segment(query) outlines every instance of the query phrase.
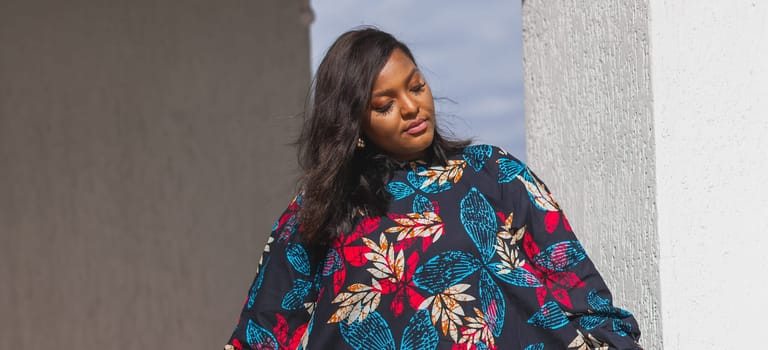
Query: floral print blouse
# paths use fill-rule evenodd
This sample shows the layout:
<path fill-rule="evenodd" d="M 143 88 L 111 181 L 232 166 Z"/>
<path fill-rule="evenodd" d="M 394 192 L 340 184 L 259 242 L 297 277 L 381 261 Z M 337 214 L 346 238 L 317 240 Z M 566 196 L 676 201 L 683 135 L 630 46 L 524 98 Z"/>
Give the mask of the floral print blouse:
<path fill-rule="evenodd" d="M 641 349 L 637 342 L 640 334 L 636 320 L 629 312 L 613 306 L 611 294 L 547 188 L 523 163 L 495 146 L 473 144 L 441 166 L 412 161 L 396 171 L 387 188 L 393 197 L 386 217 L 359 217 L 353 231 L 342 234 L 328 247 L 322 248 L 301 243 L 296 213 L 301 209 L 301 196 L 296 197 L 274 225 L 253 283 L 247 295 L 240 318 L 226 349 L 415 349 L 518 349 L 533 350 L 566 349 Z"/>

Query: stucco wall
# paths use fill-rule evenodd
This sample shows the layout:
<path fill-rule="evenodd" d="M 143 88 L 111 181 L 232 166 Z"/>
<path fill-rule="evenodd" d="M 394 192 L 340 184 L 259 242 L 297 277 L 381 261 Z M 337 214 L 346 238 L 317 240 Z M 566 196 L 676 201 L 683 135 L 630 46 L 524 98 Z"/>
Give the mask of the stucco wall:
<path fill-rule="evenodd" d="M 768 311 L 768 303 L 762 295 L 768 286 L 761 269 L 768 264 L 764 248 L 768 243 L 761 226 L 768 217 L 768 137 L 768 40 L 768 5 L 754 1 L 716 1 L 676 2 L 653 0 L 646 2 L 600 2 L 577 6 L 566 2 L 524 1 L 527 134 L 530 160 L 560 198 L 581 238 L 623 303 L 640 317 L 645 347 L 653 349 L 714 349 L 761 348 L 762 322 L 756 321 Z"/>
<path fill-rule="evenodd" d="M 656 151 L 656 173 L 664 334 L 665 347 L 669 349 L 765 349 L 763 314 L 768 313 L 766 268 L 768 261 L 765 223 L 768 218 L 768 44 L 768 3 L 761 1 L 668 1 L 654 0 L 650 2 L 652 70 Z"/>
<path fill-rule="evenodd" d="M 287 144 L 294 135 L 298 119 L 289 117 L 301 111 L 310 77 L 308 32 L 305 1 L 32 1 L 13 0 L 0 2 L 0 282 L 0 349 L 29 348 L 82 349 L 220 349 L 233 329 L 271 225 L 292 196 L 295 165 L 294 152 Z"/>
<path fill-rule="evenodd" d="M 643 333 L 642 344 L 648 349 L 661 349 L 660 306 L 655 197 L 654 128 L 652 114 L 649 56 L 648 11 L 645 1 L 547 1 L 525 0 L 523 4 L 526 130 L 529 166 L 546 182 L 568 217 L 574 230 L 614 294 L 616 304 L 633 312 L 638 319 Z"/>

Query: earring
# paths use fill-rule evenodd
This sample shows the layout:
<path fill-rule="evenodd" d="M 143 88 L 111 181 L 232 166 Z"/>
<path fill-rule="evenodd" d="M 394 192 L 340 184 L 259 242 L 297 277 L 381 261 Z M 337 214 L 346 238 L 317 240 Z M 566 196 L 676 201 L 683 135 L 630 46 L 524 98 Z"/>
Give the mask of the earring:
<path fill-rule="evenodd" d="M 361 149 L 365 147 L 365 142 L 362 138 L 358 138 L 356 146 L 357 148 Z"/>

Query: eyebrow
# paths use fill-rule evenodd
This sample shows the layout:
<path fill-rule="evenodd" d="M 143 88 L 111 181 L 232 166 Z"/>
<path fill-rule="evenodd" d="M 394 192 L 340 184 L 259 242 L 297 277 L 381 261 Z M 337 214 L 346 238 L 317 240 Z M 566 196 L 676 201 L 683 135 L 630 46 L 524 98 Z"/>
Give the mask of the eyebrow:
<path fill-rule="evenodd" d="M 372 94 L 372 98 L 374 98 L 393 94 L 394 93 L 394 89 L 386 89 L 388 90 L 384 90 L 376 92 L 377 93 Z M 404 81 L 409 82 L 415 74 L 419 71 L 417 67 L 414 67 L 410 73 L 408 75 Z"/>

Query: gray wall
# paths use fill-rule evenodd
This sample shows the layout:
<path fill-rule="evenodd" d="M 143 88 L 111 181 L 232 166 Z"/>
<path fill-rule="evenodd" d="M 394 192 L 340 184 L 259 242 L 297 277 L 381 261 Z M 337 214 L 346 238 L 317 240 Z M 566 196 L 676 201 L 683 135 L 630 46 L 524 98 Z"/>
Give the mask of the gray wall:
<path fill-rule="evenodd" d="M 643 333 L 642 344 L 648 349 L 661 349 L 661 311 L 659 291 L 658 244 L 655 199 L 655 174 L 648 30 L 648 9 L 646 1 L 591 1 L 587 2 L 527 0 L 523 2 L 523 16 L 527 150 L 531 166 L 547 183 L 568 216 L 573 228 L 613 292 L 617 305 L 631 310 L 638 319 Z"/>
<path fill-rule="evenodd" d="M 306 1 L 52 1 L 5 0 L 0 3 L 0 277 L 0 348 L 115 349 L 214 349 L 223 346 L 236 321 L 266 237 L 276 217 L 291 198 L 296 167 L 293 149 L 287 145 L 295 135 L 299 119 L 290 117 L 301 111 L 310 76 Z"/>

